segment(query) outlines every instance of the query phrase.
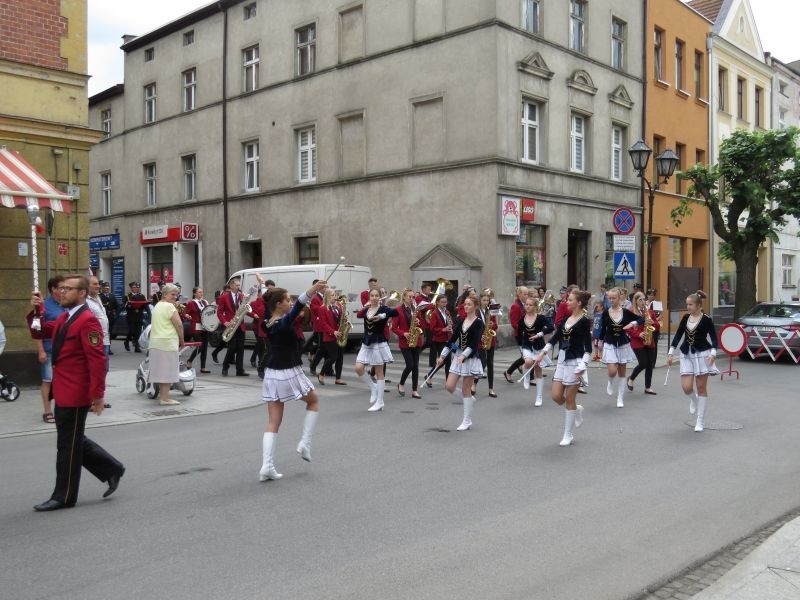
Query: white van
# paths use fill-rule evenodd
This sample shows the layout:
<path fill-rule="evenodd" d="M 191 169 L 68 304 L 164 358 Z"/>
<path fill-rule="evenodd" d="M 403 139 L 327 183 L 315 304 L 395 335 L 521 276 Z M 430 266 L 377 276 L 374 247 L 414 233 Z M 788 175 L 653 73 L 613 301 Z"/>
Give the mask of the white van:
<path fill-rule="evenodd" d="M 331 276 L 336 264 L 308 264 L 265 267 L 239 270 L 231 275 L 228 280 L 238 276 L 241 280 L 241 290 L 245 293 L 257 284 L 256 274 L 260 274 L 265 280 L 273 280 L 276 286 L 287 289 L 291 295 L 298 296 L 309 289 L 315 279 L 327 280 L 329 285 L 335 288 L 340 295 L 346 295 L 348 304 L 348 317 L 352 325 L 349 341 L 349 345 L 359 344 L 363 336 L 363 320 L 355 318 L 355 313 L 361 308 L 360 293 L 369 288 L 368 281 L 371 276 L 370 267 L 341 264 Z M 248 338 L 252 335 L 248 326 Z"/>

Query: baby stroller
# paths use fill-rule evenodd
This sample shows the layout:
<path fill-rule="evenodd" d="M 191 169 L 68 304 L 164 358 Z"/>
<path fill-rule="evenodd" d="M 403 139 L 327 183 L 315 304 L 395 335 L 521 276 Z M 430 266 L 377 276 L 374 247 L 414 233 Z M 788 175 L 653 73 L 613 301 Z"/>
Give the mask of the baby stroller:
<path fill-rule="evenodd" d="M 138 367 L 136 374 L 136 389 L 138 394 L 145 392 L 150 399 L 158 398 L 160 387 L 149 382 L 149 351 L 147 350 L 149 343 L 150 326 L 148 325 L 143 332 L 139 340 L 140 347 L 145 350 L 145 357 Z M 186 396 L 191 395 L 194 390 L 196 375 L 194 368 L 188 368 L 186 362 L 191 352 L 201 342 L 187 342 L 179 352 L 179 381 L 171 384 L 170 389 L 180 391 Z"/>
<path fill-rule="evenodd" d="M 14 401 L 20 396 L 20 389 L 15 383 L 0 373 L 0 397 L 6 401 Z M 3 352 L 6 344 L 6 338 L 3 324 L 0 321 L 0 355 Z"/>

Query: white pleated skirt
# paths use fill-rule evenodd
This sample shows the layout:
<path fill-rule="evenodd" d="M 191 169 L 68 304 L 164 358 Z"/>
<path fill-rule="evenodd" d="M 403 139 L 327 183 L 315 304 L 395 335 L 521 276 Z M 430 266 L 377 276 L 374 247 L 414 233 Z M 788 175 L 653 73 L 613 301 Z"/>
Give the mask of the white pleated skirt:
<path fill-rule="evenodd" d="M 565 350 L 560 350 L 558 356 L 558 360 L 552 380 L 561 382 L 565 386 L 578 385 L 587 386 L 586 371 L 575 373 L 578 366 L 578 359 L 565 359 Z"/>
<path fill-rule="evenodd" d="M 273 401 L 284 402 L 294 400 L 299 400 L 315 389 L 313 385 L 304 373 L 301 366 L 297 366 L 287 369 L 266 369 L 262 385 L 262 401 L 267 402 Z"/>
<path fill-rule="evenodd" d="M 629 343 L 621 346 L 617 347 L 607 343 L 603 347 L 603 353 L 600 361 L 605 364 L 626 364 L 636 360 L 635 355 Z"/>
<path fill-rule="evenodd" d="M 530 360 L 535 360 L 541 351 L 536 350 L 532 350 L 522 347 L 521 351 L 523 359 Z M 550 358 L 550 354 L 548 351 L 544 356 L 539 364 L 540 367 L 545 368 L 551 366 L 552 362 Z"/>
<path fill-rule="evenodd" d="M 456 353 L 453 357 L 449 370 L 449 374 L 457 374 L 461 376 L 483 377 L 484 373 L 482 364 L 479 356 L 471 356 L 462 362 L 459 363 L 455 361 L 455 357 L 460 355 L 460 353 Z"/>
<path fill-rule="evenodd" d="M 366 365 L 375 366 L 383 365 L 385 363 L 390 363 L 394 362 L 392 353 L 387 342 L 370 344 L 369 346 L 362 344 L 355 362 Z"/>
<path fill-rule="evenodd" d="M 716 375 L 720 373 L 714 362 L 709 367 L 707 360 L 711 353 L 710 349 L 705 351 L 687 354 L 680 353 L 680 375 L 691 375 L 695 376 L 702 375 Z"/>

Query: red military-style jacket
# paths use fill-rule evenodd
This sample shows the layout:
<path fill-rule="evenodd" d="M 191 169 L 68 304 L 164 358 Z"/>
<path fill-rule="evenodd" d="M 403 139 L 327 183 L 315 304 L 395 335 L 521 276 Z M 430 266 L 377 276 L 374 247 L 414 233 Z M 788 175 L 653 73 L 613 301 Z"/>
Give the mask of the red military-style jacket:
<path fill-rule="evenodd" d="M 429 325 L 432 336 L 432 341 L 438 343 L 448 343 L 452 334 L 450 331 L 446 331 L 447 323 L 443 318 L 438 308 L 434 308 L 431 313 L 429 319 Z M 445 308 L 445 313 L 447 317 L 447 320 L 452 326 L 453 320 L 448 310 Z"/>
<path fill-rule="evenodd" d="M 520 320 L 525 313 L 524 304 L 520 302 L 518 298 L 515 298 L 509 310 L 509 321 L 512 326 L 514 333 L 515 339 L 518 335 L 517 328 Z"/>
<path fill-rule="evenodd" d="M 197 301 L 193 299 L 188 301 L 186 304 L 186 310 L 185 312 L 187 319 L 190 324 L 190 332 L 193 334 L 203 332 L 202 323 L 202 310 L 209 304 L 205 299 Z M 202 306 L 198 306 L 199 303 Z"/>
<path fill-rule="evenodd" d="M 410 309 L 403 305 L 397 306 L 397 316 L 392 318 L 391 331 L 397 336 L 400 349 L 405 349 L 410 347 L 404 334 L 410 331 L 410 327 L 413 316 Z M 422 347 L 424 343 L 424 336 L 419 334 L 416 347 Z M 419 320 L 421 329 L 422 317 Z"/>
<path fill-rule="evenodd" d="M 321 309 L 325 308 L 323 297 L 320 293 L 315 293 L 311 299 L 309 304 L 309 308 L 311 315 L 311 319 L 312 331 L 315 333 L 322 333 L 321 325 L 318 321 L 318 319 Z"/>
<path fill-rule="evenodd" d="M 230 322 L 234 317 L 236 313 L 238 303 L 235 306 L 233 299 L 233 293 L 228 291 L 220 295 L 217 299 L 217 313 L 220 323 L 224 327 L 226 323 Z M 240 331 L 245 331 L 246 327 L 243 318 L 239 326 Z M 238 301 L 242 302 L 244 297 L 240 290 L 237 294 Z"/>
<path fill-rule="evenodd" d="M 335 334 L 339 329 L 338 313 L 331 309 L 333 308 L 323 305 L 317 309 L 317 317 L 315 321 L 315 330 L 322 333 L 322 343 L 335 342 L 337 339 Z"/>
<path fill-rule="evenodd" d="M 91 406 L 93 400 L 104 398 L 106 370 L 103 333 L 100 323 L 88 307 L 84 306 L 67 327 L 66 337 L 53 364 L 53 378 L 52 387 L 54 400 L 57 406 L 66 407 L 84 407 Z M 58 329 L 68 321 L 69 313 L 65 312 L 54 321 L 42 322 L 42 334 L 55 340 Z M 29 313 L 28 318 L 29 324 L 33 313 Z"/>
<path fill-rule="evenodd" d="M 266 311 L 266 307 L 262 294 L 257 294 L 255 299 L 250 302 L 251 311 L 251 315 L 253 319 L 251 329 L 257 337 L 266 338 L 266 332 L 263 327 Z"/>

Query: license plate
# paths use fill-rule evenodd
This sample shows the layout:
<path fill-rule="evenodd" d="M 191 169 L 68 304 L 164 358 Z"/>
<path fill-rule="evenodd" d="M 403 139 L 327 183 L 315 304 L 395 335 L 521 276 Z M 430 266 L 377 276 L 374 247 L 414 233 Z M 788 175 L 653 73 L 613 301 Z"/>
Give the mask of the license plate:
<path fill-rule="evenodd" d="M 776 330 L 780 328 L 774 327 L 756 327 L 756 330 L 761 333 L 768 333 L 776 331 Z"/>

